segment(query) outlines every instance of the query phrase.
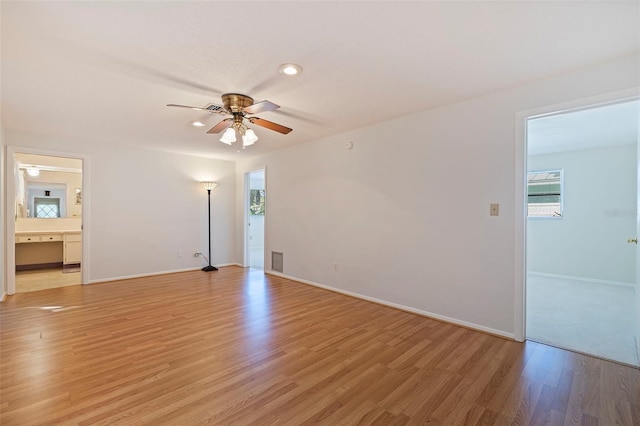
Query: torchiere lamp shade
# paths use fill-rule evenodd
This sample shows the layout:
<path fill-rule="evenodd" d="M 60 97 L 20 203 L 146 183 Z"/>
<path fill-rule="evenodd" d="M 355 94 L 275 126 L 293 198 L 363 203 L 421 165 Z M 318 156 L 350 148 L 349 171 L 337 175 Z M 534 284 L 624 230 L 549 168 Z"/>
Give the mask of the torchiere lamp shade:
<path fill-rule="evenodd" d="M 209 181 L 204 181 L 202 182 L 201 182 L 204 188 L 204 189 L 209 191 L 214 189 L 217 185 L 217 182 Z"/>

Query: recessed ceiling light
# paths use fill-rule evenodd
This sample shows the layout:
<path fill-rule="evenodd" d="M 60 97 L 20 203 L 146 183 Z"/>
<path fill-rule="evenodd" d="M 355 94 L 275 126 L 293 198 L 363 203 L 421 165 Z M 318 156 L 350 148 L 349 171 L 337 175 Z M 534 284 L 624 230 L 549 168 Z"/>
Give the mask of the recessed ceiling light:
<path fill-rule="evenodd" d="M 282 64 L 278 69 L 281 74 L 283 74 L 291 76 L 297 75 L 302 73 L 302 67 L 296 64 L 288 63 L 286 64 Z"/>
<path fill-rule="evenodd" d="M 205 126 L 205 124 L 201 122 L 197 121 L 193 121 L 195 122 L 192 122 L 192 125 L 197 127 L 201 127 Z"/>

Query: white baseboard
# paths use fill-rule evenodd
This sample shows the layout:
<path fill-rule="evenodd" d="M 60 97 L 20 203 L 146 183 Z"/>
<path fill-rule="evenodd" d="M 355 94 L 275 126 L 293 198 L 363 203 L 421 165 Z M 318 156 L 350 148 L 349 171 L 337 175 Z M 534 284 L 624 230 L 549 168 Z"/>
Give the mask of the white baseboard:
<path fill-rule="evenodd" d="M 372 297 L 309 281 L 291 276 L 271 270 L 265 270 L 265 273 L 309 285 L 324 289 L 371 302 L 427 317 L 471 329 L 514 340 L 516 339 L 514 334 L 472 323 L 407 306 Z"/>
<path fill-rule="evenodd" d="M 527 274 L 544 277 L 573 280 L 580 281 L 590 282 L 600 284 L 615 285 L 620 286 L 631 287 L 635 289 L 635 283 L 631 283 L 627 282 L 606 280 L 596 279 L 583 277 L 554 274 L 532 271 L 527 271 Z"/>
<path fill-rule="evenodd" d="M 185 272 L 201 270 L 201 267 L 197 267 L 193 268 L 189 268 L 163 271 L 159 272 L 147 273 L 124 276 L 113 277 L 102 279 L 90 280 L 88 284 L 91 284 L 130 279 L 136 278 L 149 277 L 153 276 Z M 213 265 L 219 268 L 229 266 L 241 266 L 236 263 L 227 263 L 225 264 Z"/>

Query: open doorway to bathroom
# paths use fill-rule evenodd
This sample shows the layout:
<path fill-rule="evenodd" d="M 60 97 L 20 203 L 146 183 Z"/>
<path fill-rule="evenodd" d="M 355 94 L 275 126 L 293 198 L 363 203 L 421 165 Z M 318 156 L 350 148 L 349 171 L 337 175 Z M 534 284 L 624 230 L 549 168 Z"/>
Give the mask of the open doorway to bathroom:
<path fill-rule="evenodd" d="M 15 208 L 14 236 L 15 292 L 19 293 L 82 284 L 82 241 L 83 159 L 15 152 L 14 162 Z"/>
<path fill-rule="evenodd" d="M 638 131 L 639 104 L 638 99 L 530 118 L 527 123 L 527 193 L 526 266 L 526 337 L 531 340 L 635 366 L 640 365 L 638 340 L 640 333 L 640 292 L 638 286 L 637 230 L 638 226 Z"/>

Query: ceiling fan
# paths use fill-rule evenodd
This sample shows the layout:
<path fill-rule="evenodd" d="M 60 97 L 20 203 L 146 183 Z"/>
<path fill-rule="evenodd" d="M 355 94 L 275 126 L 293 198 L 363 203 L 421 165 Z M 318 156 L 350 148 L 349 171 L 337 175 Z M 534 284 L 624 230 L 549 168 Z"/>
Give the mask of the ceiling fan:
<path fill-rule="evenodd" d="M 252 97 L 241 94 L 232 93 L 222 94 L 222 100 L 223 106 L 212 104 L 205 107 L 196 107 L 173 104 L 169 104 L 166 106 L 186 108 L 223 115 L 231 115 L 232 117 L 226 118 L 210 129 L 207 133 L 214 134 L 225 131 L 220 141 L 229 145 L 236 142 L 238 136 L 242 138 L 243 143 L 243 147 L 253 144 L 258 139 L 253 130 L 245 124 L 245 120 L 253 124 L 284 134 L 290 133 L 292 129 L 276 123 L 254 116 L 247 116 L 262 112 L 274 110 L 281 107 L 267 100 L 255 103 Z"/>

